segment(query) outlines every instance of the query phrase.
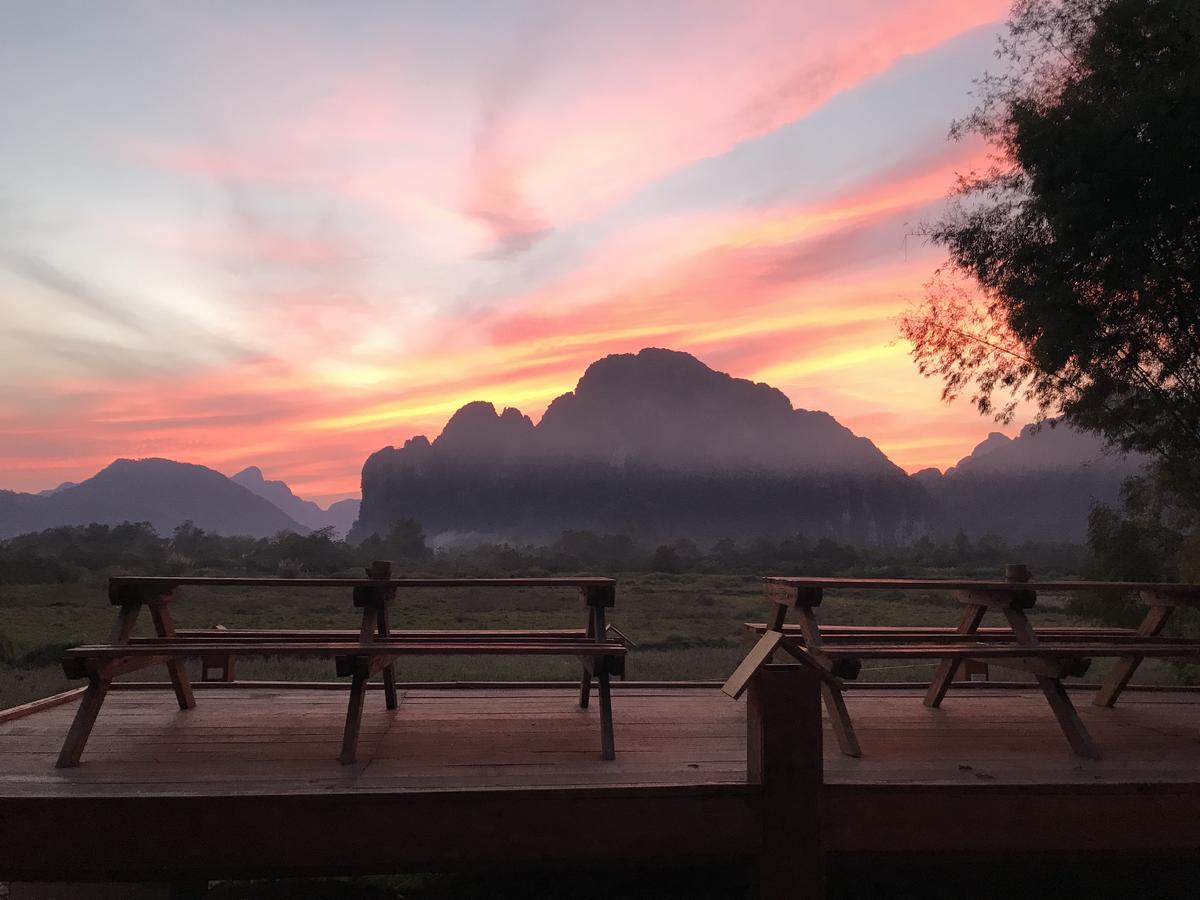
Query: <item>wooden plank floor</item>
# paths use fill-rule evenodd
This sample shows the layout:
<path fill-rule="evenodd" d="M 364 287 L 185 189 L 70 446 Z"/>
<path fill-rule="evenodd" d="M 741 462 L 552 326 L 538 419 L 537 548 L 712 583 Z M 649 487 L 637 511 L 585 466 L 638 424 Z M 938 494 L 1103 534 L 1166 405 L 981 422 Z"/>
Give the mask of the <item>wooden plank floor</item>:
<path fill-rule="evenodd" d="M 402 689 L 398 712 L 387 713 L 380 691 L 368 694 L 358 764 L 345 767 L 336 762 L 347 696 L 340 690 L 225 688 L 197 692 L 198 708 L 184 713 L 168 690 L 118 690 L 109 695 L 79 769 L 57 770 L 52 765 L 77 704 L 73 701 L 0 724 L 0 797 L 279 794 L 330 792 L 398 792 L 596 786 L 743 784 L 745 780 L 745 706 L 712 689 L 626 687 L 613 691 L 618 759 L 600 760 L 597 710 L 577 708 L 574 691 L 554 689 Z M 1082 693 L 1075 700 L 1104 757 L 1095 761 L 1073 757 L 1039 693 L 1024 690 L 952 692 L 941 711 L 923 708 L 920 690 L 851 691 L 847 699 L 865 751 L 861 760 L 841 756 L 826 733 L 826 781 L 829 786 L 970 785 L 1200 784 L 1200 693 L 1128 693 L 1115 710 L 1096 709 Z"/>

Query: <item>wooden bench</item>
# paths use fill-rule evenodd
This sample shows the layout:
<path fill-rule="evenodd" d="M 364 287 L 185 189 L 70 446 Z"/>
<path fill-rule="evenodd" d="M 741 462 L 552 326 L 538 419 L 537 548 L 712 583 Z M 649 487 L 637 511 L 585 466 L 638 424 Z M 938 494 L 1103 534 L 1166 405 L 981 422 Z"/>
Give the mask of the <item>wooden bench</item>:
<path fill-rule="evenodd" d="M 1110 707 L 1142 659 L 1149 657 L 1200 658 L 1200 640 L 1160 637 L 1166 617 L 1178 606 L 1195 604 L 1200 596 L 1200 586 L 1110 582 L 1030 582 L 1022 567 L 1013 567 L 1005 581 L 965 581 L 902 579 L 837 579 L 769 577 L 763 581 L 766 595 L 773 605 L 773 614 L 769 622 L 748 624 L 750 632 L 761 636 L 746 661 L 763 665 L 778 649 L 817 665 L 830 676 L 822 685 L 823 698 L 842 752 L 853 757 L 862 753 L 844 701 L 841 679 L 856 679 L 863 659 L 940 660 L 926 695 L 926 706 L 940 707 L 961 663 L 974 662 L 1031 672 L 1074 751 L 1083 757 L 1097 757 L 1095 747 L 1062 684 L 1062 678 L 1086 674 L 1092 657 L 1116 657 L 1120 660 L 1095 701 Z M 865 626 L 819 626 L 815 613 L 826 590 L 837 588 L 864 590 L 942 590 L 954 592 L 965 608 L 957 628 Z M 1037 634 L 1025 613 L 1034 606 L 1038 590 L 1052 592 L 1091 590 L 1136 591 L 1152 605 L 1146 621 L 1137 630 L 1106 628 L 1051 628 Z M 724 686 L 727 694 L 738 697 L 755 670 L 753 665 L 740 667 Z M 1002 612 L 1009 627 L 980 629 L 988 609 Z M 788 609 L 796 609 L 801 621 L 796 625 L 784 624 Z"/>
<path fill-rule="evenodd" d="M 340 759 L 345 764 L 355 762 L 366 684 L 373 675 L 383 672 L 385 703 L 389 711 L 398 708 L 394 664 L 404 655 L 549 655 L 578 657 L 583 667 L 579 704 L 588 707 L 593 679 L 598 683 L 602 757 L 611 761 L 615 755 L 609 676 L 624 676 L 625 644 L 607 637 L 605 610 L 615 604 L 615 580 L 600 577 L 488 579 L 392 579 L 388 563 L 375 563 L 365 579 L 306 579 L 114 577 L 109 581 L 109 598 L 118 611 L 108 642 L 68 649 L 63 656 L 63 670 L 69 678 L 88 678 L 88 684 L 57 761 L 59 768 L 77 765 L 114 677 L 156 664 L 165 664 L 181 710 L 195 707 L 195 698 L 183 661 L 201 659 L 206 671 L 220 669 L 223 680 L 233 681 L 234 661 L 239 656 L 333 657 L 338 676 L 352 678 Z M 392 630 L 389 612 L 399 590 L 462 588 L 578 588 L 589 610 L 587 626 L 581 629 L 433 630 Z M 203 587 L 350 588 L 354 606 L 362 609 L 360 630 L 268 629 L 175 629 L 169 606 L 180 586 Z M 143 605 L 150 610 L 156 634 L 152 638 L 131 635 Z"/>

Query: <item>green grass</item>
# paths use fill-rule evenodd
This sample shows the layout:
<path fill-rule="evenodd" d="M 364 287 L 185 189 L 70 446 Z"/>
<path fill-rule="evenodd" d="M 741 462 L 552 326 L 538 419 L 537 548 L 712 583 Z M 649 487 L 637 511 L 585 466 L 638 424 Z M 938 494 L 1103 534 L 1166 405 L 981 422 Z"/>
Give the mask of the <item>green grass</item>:
<path fill-rule="evenodd" d="M 608 619 L 633 642 L 628 661 L 628 678 L 639 680 L 723 680 L 745 653 L 742 622 L 764 620 L 768 611 L 758 579 L 745 576 L 646 574 L 620 574 L 617 602 Z M 68 688 L 57 662 L 64 646 L 106 639 L 114 615 L 101 582 L 91 584 L 0 586 L 0 709 Z M 572 591 L 467 589 L 414 591 L 401 595 L 393 609 L 393 628 L 583 627 L 586 608 Z M 229 588 L 211 589 L 183 588 L 173 607 L 177 627 L 280 628 L 357 628 L 358 616 L 346 591 Z M 961 606 L 951 597 L 934 593 L 831 592 L 817 612 L 821 622 L 875 625 L 951 625 L 957 621 Z M 570 680 L 577 676 L 577 663 L 566 658 L 459 657 L 414 657 L 401 662 L 398 678 L 414 681 L 469 680 Z M 238 674 L 240 679 L 334 680 L 332 660 L 239 659 Z M 900 666 L 868 661 L 862 680 L 915 681 L 928 679 L 932 666 Z M 1081 624 L 1085 621 L 1058 609 L 1042 608 L 1033 612 L 1034 625 Z M 1173 676 L 1167 666 L 1146 664 L 1138 680 L 1167 681 Z M 1111 663 L 1097 659 L 1093 676 Z M 138 625 L 143 634 L 150 628 L 148 615 Z M 143 671 L 132 678 L 158 677 Z"/>

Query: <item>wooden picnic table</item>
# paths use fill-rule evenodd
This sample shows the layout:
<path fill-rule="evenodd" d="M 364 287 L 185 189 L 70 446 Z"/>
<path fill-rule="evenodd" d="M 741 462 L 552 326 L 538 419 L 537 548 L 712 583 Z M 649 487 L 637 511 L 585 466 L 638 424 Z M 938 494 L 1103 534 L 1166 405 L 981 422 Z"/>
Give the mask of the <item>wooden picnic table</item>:
<path fill-rule="evenodd" d="M 764 579 L 764 591 L 773 608 L 768 623 L 747 626 L 763 635 L 724 687 L 727 694 L 741 696 L 754 672 L 780 649 L 828 675 L 822 682 L 823 699 L 842 752 L 853 757 L 862 754 L 845 702 L 841 680 L 858 676 L 862 659 L 882 658 L 939 660 L 923 702 L 933 709 L 941 705 L 961 664 L 970 662 L 990 664 L 1032 673 L 1073 750 L 1082 757 L 1099 756 L 1061 680 L 1086 673 L 1091 657 L 1107 656 L 1119 659 L 1093 701 L 1099 706 L 1111 707 L 1145 657 L 1200 657 L 1200 640 L 1160 636 L 1175 608 L 1200 605 L 1200 585 L 1175 583 L 1094 581 L 1031 581 L 1025 566 L 1009 566 L 1005 580 L 951 579 L 868 579 L 770 576 Z M 820 626 L 815 613 L 828 589 L 871 591 L 951 591 L 964 606 L 957 628 Z M 1054 628 L 1036 632 L 1026 613 L 1035 606 L 1038 593 L 1061 593 L 1082 591 L 1135 591 L 1149 609 L 1138 629 L 1088 628 Z M 988 610 L 1001 612 L 1008 627 L 980 629 Z M 796 609 L 798 625 L 784 624 L 789 610 Z"/>
<path fill-rule="evenodd" d="M 583 670 L 578 704 L 588 707 L 593 677 L 598 686 L 602 757 L 615 759 L 610 683 L 610 675 L 624 676 L 625 644 L 607 635 L 606 609 L 615 605 L 615 579 L 593 576 L 530 578 L 392 578 L 390 563 L 379 561 L 368 568 L 366 578 L 226 578 L 146 576 L 116 576 L 109 580 L 108 597 L 118 612 L 107 643 L 70 648 L 63 656 L 63 669 L 69 678 L 88 678 L 88 684 L 58 759 L 59 768 L 77 765 L 114 677 L 158 663 L 164 663 L 181 710 L 195 707 L 194 693 L 184 664 L 186 659 L 201 659 L 205 673 L 220 671 L 222 680 L 233 681 L 234 661 L 238 655 L 334 657 L 338 676 L 352 678 L 340 759 L 346 765 L 355 761 L 366 686 L 371 677 L 382 672 L 386 708 L 398 709 L 394 664 L 398 656 L 444 654 L 573 656 L 581 659 Z M 586 626 L 580 629 L 410 630 L 392 628 L 391 611 L 399 591 L 458 588 L 577 588 L 589 611 Z M 361 610 L 359 630 L 275 629 L 175 629 L 170 607 L 179 586 L 309 589 L 348 588 L 354 607 Z M 149 609 L 155 629 L 154 637 L 134 637 L 132 633 L 143 605 Z"/>

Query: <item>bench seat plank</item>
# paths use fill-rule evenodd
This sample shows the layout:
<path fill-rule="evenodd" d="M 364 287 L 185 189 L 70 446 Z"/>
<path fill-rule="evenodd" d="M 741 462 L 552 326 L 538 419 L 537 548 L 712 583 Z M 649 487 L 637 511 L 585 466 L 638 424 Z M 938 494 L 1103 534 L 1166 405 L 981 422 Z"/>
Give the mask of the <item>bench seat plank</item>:
<path fill-rule="evenodd" d="M 1200 598 L 1200 584 L 1120 581 L 1041 581 L 1033 580 L 1017 582 L 1004 580 L 871 578 L 788 576 L 768 576 L 763 579 L 765 584 L 780 585 L 795 588 L 910 591 L 915 590 L 954 591 L 988 591 L 1011 592 L 1017 590 L 1053 593 L 1065 593 L 1079 591 L 1157 592 L 1161 593 L 1187 595 Z"/>
<path fill-rule="evenodd" d="M 510 642 L 442 641 L 376 641 L 368 644 L 355 642 L 260 642 L 226 643 L 204 642 L 190 643 L 179 640 L 160 640 L 147 638 L 136 644 L 122 645 L 88 645 L 64 650 L 64 658 L 105 658 L 147 656 L 152 657 L 197 658 L 206 654 L 225 653 L 252 655 L 308 655 L 313 656 L 399 654 L 524 654 L 547 655 L 625 655 L 626 647 L 621 643 L 574 640 Z"/>
<path fill-rule="evenodd" d="M 273 630 L 179 629 L 175 633 L 178 640 L 188 642 L 237 643 L 291 643 L 345 641 L 357 641 L 360 635 L 358 630 Z M 418 642 L 451 638 L 458 642 L 502 642 L 538 640 L 585 639 L 585 629 L 506 630 L 502 631 L 425 630 L 402 630 L 392 629 L 388 640 Z M 130 643 L 139 644 L 156 641 L 156 637 L 133 637 Z"/>
<path fill-rule="evenodd" d="M 159 590 L 168 591 L 180 586 L 229 587 L 283 587 L 304 589 L 309 588 L 382 587 L 411 588 L 464 587 L 615 587 L 616 579 L 593 576 L 569 577 L 471 578 L 295 578 L 168 576 L 113 576 L 109 582 L 111 587 L 130 587 L 153 591 Z"/>
<path fill-rule="evenodd" d="M 1198 648 L 1194 643 L 1182 644 L 1173 641 L 1165 643 L 1145 643 L 1114 645 L 1102 643 L 1042 643 L 1031 646 L 1012 643 L 1000 644 L 990 642 L 978 643 L 895 644 L 869 643 L 825 643 L 819 652 L 830 657 L 848 657 L 868 659 L 915 658 L 944 659 L 1045 657 L 1118 657 L 1128 654 L 1164 658 L 1195 656 Z"/>
<path fill-rule="evenodd" d="M 827 641 L 854 638 L 866 641 L 877 640 L 904 640 L 908 638 L 934 638 L 944 636 L 962 640 L 968 638 L 1013 641 L 1013 630 L 1006 628 L 981 628 L 968 635 L 963 634 L 950 625 L 821 625 L 821 634 Z M 1053 637 L 1057 640 L 1070 641 L 1080 638 L 1091 638 L 1107 641 L 1146 637 L 1133 628 L 1092 628 L 1083 625 L 1058 628 L 1038 628 L 1038 637 Z M 782 632 L 789 637 L 804 638 L 804 632 L 799 625 L 784 625 Z M 744 627 L 761 635 L 769 629 L 766 622 L 747 622 Z"/>

